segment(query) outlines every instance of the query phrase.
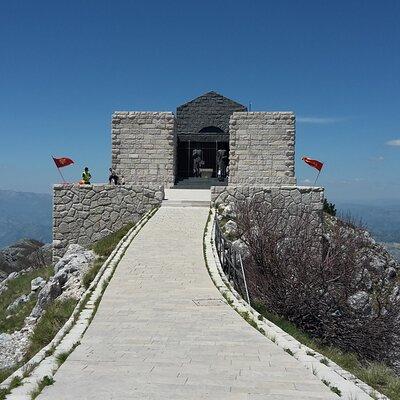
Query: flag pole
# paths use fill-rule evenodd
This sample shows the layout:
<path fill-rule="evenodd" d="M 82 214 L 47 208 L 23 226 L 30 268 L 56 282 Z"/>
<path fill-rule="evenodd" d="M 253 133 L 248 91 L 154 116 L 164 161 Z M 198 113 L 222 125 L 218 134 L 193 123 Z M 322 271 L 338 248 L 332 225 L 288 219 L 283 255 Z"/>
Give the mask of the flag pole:
<path fill-rule="evenodd" d="M 315 186 L 319 177 L 321 170 L 319 170 L 317 176 L 315 180 L 314 185 Z"/>
<path fill-rule="evenodd" d="M 64 184 L 66 183 L 65 179 L 60 170 L 58 166 L 56 164 L 56 167 L 62 179 Z M 52 156 L 53 160 L 54 162 L 54 156 Z"/>
<path fill-rule="evenodd" d="M 63 180 L 63 183 L 66 184 L 67 182 L 66 183 L 65 179 L 62 174 L 59 168 L 57 166 L 58 171 L 60 174 Z"/>

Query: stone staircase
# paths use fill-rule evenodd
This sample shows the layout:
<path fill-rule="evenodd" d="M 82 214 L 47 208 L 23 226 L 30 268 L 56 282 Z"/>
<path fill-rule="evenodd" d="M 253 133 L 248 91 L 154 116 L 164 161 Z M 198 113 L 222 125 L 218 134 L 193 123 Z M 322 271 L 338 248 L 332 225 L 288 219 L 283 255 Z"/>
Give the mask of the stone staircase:
<path fill-rule="evenodd" d="M 226 186 L 228 182 L 221 182 L 216 178 L 206 178 L 192 177 L 188 177 L 190 178 L 186 178 L 179 181 L 175 184 L 174 189 L 208 189 L 212 186 Z"/>
<path fill-rule="evenodd" d="M 162 203 L 161 207 L 203 207 L 210 208 L 210 190 L 198 188 L 198 190 L 189 189 L 185 188 L 176 188 L 172 189 L 165 189 L 165 197 Z"/>
<path fill-rule="evenodd" d="M 161 206 L 164 207 L 204 207 L 209 208 L 210 206 L 210 201 L 200 201 L 202 200 L 197 201 L 185 200 L 177 201 L 179 200 L 163 200 Z"/>

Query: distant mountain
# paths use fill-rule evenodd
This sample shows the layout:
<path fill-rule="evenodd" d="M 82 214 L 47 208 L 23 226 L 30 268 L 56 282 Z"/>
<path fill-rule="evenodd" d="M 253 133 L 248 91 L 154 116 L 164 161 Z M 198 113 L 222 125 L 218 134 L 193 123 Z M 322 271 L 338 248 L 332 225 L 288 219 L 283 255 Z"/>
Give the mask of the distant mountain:
<path fill-rule="evenodd" d="M 345 215 L 349 213 L 354 218 L 362 221 L 377 241 L 382 242 L 393 256 L 400 261 L 400 201 L 386 200 L 381 200 L 373 203 L 361 202 L 336 202 L 336 206 L 340 214 Z"/>
<path fill-rule="evenodd" d="M 388 251 L 396 260 L 400 262 L 400 243 L 383 243 L 385 247 L 386 247 Z"/>
<path fill-rule="evenodd" d="M 24 238 L 34 239 L 41 242 L 48 243 L 52 241 L 52 198 L 50 194 L 42 194 L 23 192 L 19 192 L 4 190 L 0 190 L 0 248 L 10 245 Z"/>

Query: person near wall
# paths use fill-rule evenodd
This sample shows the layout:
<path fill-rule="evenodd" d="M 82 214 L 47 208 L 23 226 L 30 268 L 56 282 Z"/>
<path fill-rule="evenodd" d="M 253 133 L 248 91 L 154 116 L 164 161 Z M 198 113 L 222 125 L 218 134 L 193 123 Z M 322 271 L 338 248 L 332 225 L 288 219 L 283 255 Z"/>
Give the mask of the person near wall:
<path fill-rule="evenodd" d="M 82 174 L 82 180 L 84 184 L 86 184 L 90 185 L 91 175 L 89 171 L 89 168 L 87 167 L 85 167 L 84 172 Z"/>
<path fill-rule="evenodd" d="M 109 184 L 111 185 L 113 181 L 115 185 L 118 185 L 119 183 L 119 178 L 116 173 L 112 168 L 109 168 L 109 174 L 110 172 L 109 179 Z"/>

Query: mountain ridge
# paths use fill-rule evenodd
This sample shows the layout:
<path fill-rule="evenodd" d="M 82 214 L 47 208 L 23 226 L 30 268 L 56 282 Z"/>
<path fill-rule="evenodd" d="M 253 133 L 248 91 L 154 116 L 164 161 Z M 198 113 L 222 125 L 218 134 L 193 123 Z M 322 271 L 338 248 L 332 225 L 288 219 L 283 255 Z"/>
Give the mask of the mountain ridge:
<path fill-rule="evenodd" d="M 31 239 L 46 243 L 52 242 L 52 195 L 44 193 L 21 192 L 0 189 L 0 249 L 13 244 L 24 238 Z"/>

